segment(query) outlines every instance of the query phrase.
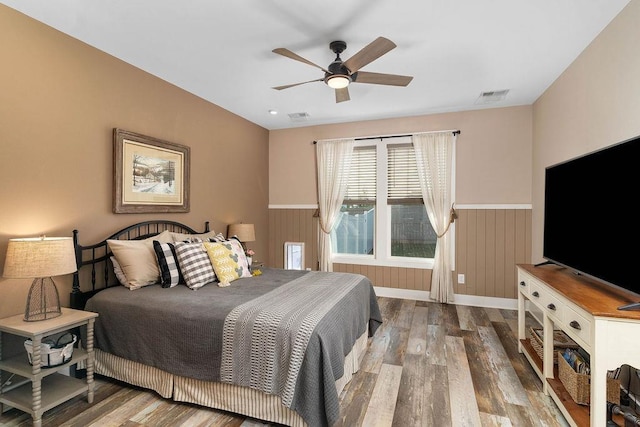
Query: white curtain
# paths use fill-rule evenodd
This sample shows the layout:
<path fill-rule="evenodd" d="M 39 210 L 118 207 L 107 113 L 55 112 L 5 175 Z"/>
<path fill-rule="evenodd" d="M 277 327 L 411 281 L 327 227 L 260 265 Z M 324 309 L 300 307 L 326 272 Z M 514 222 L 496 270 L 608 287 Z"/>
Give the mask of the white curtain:
<path fill-rule="evenodd" d="M 435 253 L 430 295 L 431 299 L 443 303 L 454 303 L 454 296 L 452 274 L 453 261 L 451 251 L 451 238 L 448 232 L 452 217 L 451 183 L 452 177 L 452 161 L 456 137 L 451 131 L 444 132 L 417 134 L 412 136 L 421 188 L 425 207 L 430 221 L 438 236 Z"/>
<path fill-rule="evenodd" d="M 354 139 L 338 139 L 318 141 L 316 145 L 318 185 L 319 223 L 319 251 L 320 271 L 332 271 L 331 254 L 331 232 L 336 224 L 344 198 L 348 181 L 354 143 Z"/>

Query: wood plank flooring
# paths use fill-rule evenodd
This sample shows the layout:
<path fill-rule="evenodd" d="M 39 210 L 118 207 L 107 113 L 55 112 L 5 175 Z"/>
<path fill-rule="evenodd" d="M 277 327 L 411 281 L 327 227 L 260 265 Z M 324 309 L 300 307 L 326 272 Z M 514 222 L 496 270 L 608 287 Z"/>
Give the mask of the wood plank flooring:
<path fill-rule="evenodd" d="M 542 393 L 541 382 L 517 349 L 517 315 L 515 311 L 451 305 L 400 299 L 378 298 L 384 322 L 371 341 L 359 372 L 345 388 L 341 396 L 341 415 L 335 427 L 380 426 L 406 427 L 411 426 L 566 426 L 564 419 L 550 399 Z M 63 426 L 68 427 L 106 426 L 137 427 L 187 427 L 224 426 L 253 427 L 270 425 L 256 420 L 221 411 L 166 400 L 154 393 L 98 376 L 94 404 L 89 405 L 84 397 L 79 397 L 46 412 L 43 418 L 43 427 Z M 0 427 L 31 426 L 31 417 L 20 411 L 11 409 L 0 416 Z"/>

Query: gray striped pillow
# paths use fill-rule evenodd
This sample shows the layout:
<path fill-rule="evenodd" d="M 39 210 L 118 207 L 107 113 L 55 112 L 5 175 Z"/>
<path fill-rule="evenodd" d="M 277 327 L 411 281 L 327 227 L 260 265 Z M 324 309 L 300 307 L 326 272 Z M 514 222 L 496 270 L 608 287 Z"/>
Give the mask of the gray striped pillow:
<path fill-rule="evenodd" d="M 176 255 L 178 259 L 179 267 L 182 273 L 187 286 L 192 289 L 197 289 L 208 283 L 215 281 L 216 277 L 209 257 L 202 243 L 178 242 L 175 245 Z"/>

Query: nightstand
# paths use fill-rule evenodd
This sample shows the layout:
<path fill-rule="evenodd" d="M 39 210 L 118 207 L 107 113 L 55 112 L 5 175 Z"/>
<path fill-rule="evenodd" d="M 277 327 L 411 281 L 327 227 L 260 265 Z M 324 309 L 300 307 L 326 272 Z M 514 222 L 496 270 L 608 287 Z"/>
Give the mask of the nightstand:
<path fill-rule="evenodd" d="M 52 319 L 34 322 L 24 322 L 22 314 L 6 318 L 0 320 L 0 371 L 6 371 L 31 381 L 4 393 L 0 390 L 0 411 L 4 403 L 32 415 L 34 427 L 40 427 L 42 423 L 42 416 L 44 412 L 82 393 L 87 392 L 87 401 L 92 404 L 94 391 L 93 376 L 94 372 L 93 327 L 97 313 L 66 308 L 62 308 L 62 315 Z M 43 338 L 55 334 L 86 325 L 87 329 L 86 349 L 75 347 L 72 358 L 68 363 L 50 368 L 40 368 L 41 350 L 40 346 Z M 2 332 L 32 339 L 33 344 L 32 367 L 29 363 L 26 351 L 17 356 L 2 360 Z M 63 369 L 72 366 L 86 359 L 86 380 L 76 379 L 57 372 Z"/>

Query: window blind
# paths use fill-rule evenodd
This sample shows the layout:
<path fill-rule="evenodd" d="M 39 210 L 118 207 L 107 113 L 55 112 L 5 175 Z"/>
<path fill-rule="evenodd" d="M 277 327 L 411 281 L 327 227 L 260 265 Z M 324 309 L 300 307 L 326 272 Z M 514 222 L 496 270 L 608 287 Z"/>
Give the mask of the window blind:
<path fill-rule="evenodd" d="M 353 152 L 348 183 L 345 198 L 345 203 L 356 204 L 365 204 L 376 200 L 376 146 L 368 147 L 355 147 Z"/>
<path fill-rule="evenodd" d="M 388 179 L 387 204 L 408 204 L 423 203 L 422 194 L 418 173 L 414 149 L 412 144 L 387 144 L 388 163 L 387 167 Z"/>

